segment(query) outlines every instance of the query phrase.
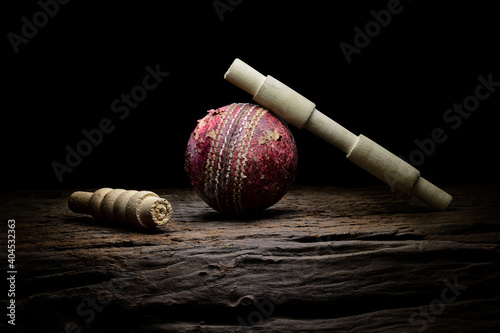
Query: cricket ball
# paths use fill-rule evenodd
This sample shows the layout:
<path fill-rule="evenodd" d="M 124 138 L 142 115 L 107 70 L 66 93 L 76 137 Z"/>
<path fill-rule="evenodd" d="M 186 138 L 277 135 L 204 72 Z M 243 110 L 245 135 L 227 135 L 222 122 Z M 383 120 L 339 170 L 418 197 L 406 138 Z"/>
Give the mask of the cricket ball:
<path fill-rule="evenodd" d="M 201 119 L 190 137 L 185 154 L 185 167 L 195 192 L 212 208 L 222 213 L 233 215 L 240 215 L 256 213 L 277 203 L 285 194 L 295 178 L 298 160 L 296 143 L 292 134 L 286 125 L 278 118 L 267 110 L 257 105 L 236 103 L 214 110 L 209 110 L 207 115 Z"/>

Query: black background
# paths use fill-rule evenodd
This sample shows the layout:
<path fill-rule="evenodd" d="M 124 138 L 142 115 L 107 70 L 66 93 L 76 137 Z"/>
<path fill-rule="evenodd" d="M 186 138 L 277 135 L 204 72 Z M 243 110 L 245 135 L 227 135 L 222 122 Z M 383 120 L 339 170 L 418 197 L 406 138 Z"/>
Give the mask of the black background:
<path fill-rule="evenodd" d="M 234 5 L 220 17 L 212 1 L 166 1 L 102 2 L 72 1 L 59 7 L 59 12 L 15 53 L 7 36 L 10 31 L 20 35 L 24 16 L 31 22 L 41 6 L 34 0 L 4 7 L 4 80 L 2 104 L 2 188 L 87 188 L 91 187 L 158 188 L 190 185 L 184 170 L 184 151 L 190 134 L 207 110 L 236 102 L 251 102 L 251 96 L 225 81 L 222 77 L 236 56 L 266 75 L 270 74 L 316 103 L 317 108 L 356 134 L 364 134 L 396 154 L 407 157 L 417 147 L 413 141 L 430 138 L 432 130 L 439 127 L 446 131 L 447 139 L 418 167 L 424 177 L 437 184 L 498 182 L 497 132 L 500 88 L 454 131 L 443 119 L 445 111 L 474 93 L 480 75 L 500 82 L 499 17 L 492 1 L 465 2 L 401 1 L 402 11 L 358 54 L 352 54 L 352 62 L 348 64 L 339 46 L 342 41 L 353 45 L 356 25 L 362 29 L 373 19 L 369 11 L 386 9 L 389 1 L 230 1 Z M 377 180 L 346 160 L 344 153 L 306 131 L 292 128 L 299 150 L 299 169 L 295 184 L 358 186 L 377 184 Z M 74 148 L 83 139 L 82 130 L 96 128 L 103 118 L 110 118 L 116 128 L 59 182 L 51 166 L 54 161 L 64 162 L 67 144 Z M 122 121 L 111 110 L 111 102 L 141 83 L 147 67 L 157 66 L 170 75 Z"/>

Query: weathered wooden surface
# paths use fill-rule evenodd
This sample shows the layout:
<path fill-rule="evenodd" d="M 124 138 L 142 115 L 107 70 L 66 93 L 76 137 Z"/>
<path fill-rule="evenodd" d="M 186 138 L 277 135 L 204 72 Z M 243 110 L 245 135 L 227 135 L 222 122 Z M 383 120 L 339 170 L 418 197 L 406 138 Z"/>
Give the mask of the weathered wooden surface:
<path fill-rule="evenodd" d="M 155 190 L 159 194 L 170 201 L 175 211 L 168 225 L 153 232 L 124 229 L 94 222 L 92 218 L 75 214 L 68 210 L 66 202 L 70 192 L 46 191 L 20 191 L 1 194 L 3 220 L 15 217 L 17 236 L 17 332 L 115 332 L 253 332 L 496 332 L 500 331 L 500 185 L 484 186 L 452 186 L 443 188 L 456 197 L 450 211 L 436 212 L 409 196 L 389 193 L 385 187 L 357 189 L 303 187 L 293 189 L 276 205 L 258 217 L 247 221 L 225 219 L 205 205 L 191 190 Z M 3 240 L 6 233 L 6 223 L 2 223 Z M 2 244 L 2 259 L 7 256 Z"/>

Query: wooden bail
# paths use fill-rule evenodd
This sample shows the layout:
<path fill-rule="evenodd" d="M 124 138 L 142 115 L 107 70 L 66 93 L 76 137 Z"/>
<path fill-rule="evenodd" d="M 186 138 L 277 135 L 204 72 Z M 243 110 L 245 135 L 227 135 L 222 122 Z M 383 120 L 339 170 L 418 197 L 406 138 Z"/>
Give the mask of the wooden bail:
<path fill-rule="evenodd" d="M 73 193 L 69 198 L 68 205 L 73 212 L 92 215 L 96 219 L 111 222 L 115 222 L 132 225 L 142 228 L 151 228 L 157 226 L 165 225 L 170 219 L 172 214 L 172 208 L 169 202 L 165 199 L 161 198 L 155 193 L 148 191 L 140 191 L 119 189 L 103 188 L 93 192 L 86 192 L 78 191 Z"/>
<path fill-rule="evenodd" d="M 266 77 L 239 59 L 235 59 L 223 78 L 227 80 L 252 95 L 254 100 L 288 122 L 300 129 L 305 128 L 346 153 L 348 159 L 389 185 L 405 193 L 410 193 L 439 210 L 446 210 L 453 199 L 450 195 L 436 186 L 421 177 L 419 171 L 412 166 L 373 141 L 362 135 L 358 136 L 349 131 L 316 109 L 315 104 L 271 76 Z"/>

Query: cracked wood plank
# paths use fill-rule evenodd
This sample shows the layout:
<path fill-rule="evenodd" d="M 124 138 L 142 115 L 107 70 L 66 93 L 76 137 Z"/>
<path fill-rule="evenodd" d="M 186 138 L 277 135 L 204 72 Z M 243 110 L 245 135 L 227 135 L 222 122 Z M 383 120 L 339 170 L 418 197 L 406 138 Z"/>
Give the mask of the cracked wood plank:
<path fill-rule="evenodd" d="M 95 222 L 92 218 L 75 214 L 67 210 L 66 201 L 71 192 L 51 191 L 22 191 L 1 194 L 3 212 L 16 219 L 18 276 L 17 311 L 20 331 L 41 332 L 87 331 L 98 332 L 210 332 L 357 331 L 371 332 L 474 331 L 492 332 L 500 330 L 500 249 L 500 186 L 469 186 L 446 187 L 456 198 L 450 211 L 436 212 L 409 196 L 390 193 L 382 187 L 354 189 L 339 188 L 295 187 L 279 203 L 256 218 L 245 221 L 226 219 L 210 209 L 190 190 L 159 190 L 155 191 L 171 202 L 175 214 L 168 225 L 153 231 L 138 231 Z M 2 224 L 2 235 L 7 227 Z"/>

